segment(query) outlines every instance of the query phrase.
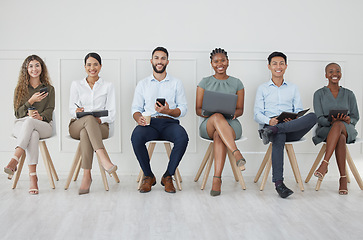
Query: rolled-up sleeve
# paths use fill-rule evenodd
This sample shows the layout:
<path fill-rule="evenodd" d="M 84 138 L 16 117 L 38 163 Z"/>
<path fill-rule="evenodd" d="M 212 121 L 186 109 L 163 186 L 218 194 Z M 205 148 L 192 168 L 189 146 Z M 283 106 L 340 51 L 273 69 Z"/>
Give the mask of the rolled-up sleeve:
<path fill-rule="evenodd" d="M 176 107 L 180 109 L 181 112 L 179 117 L 178 118 L 182 117 L 186 115 L 188 109 L 187 106 L 187 102 L 185 92 L 183 85 L 181 81 L 178 81 L 176 91 Z"/>
<path fill-rule="evenodd" d="M 43 117 L 43 121 L 49 122 L 53 120 L 52 117 L 53 117 L 53 113 L 55 106 L 55 91 L 54 87 L 50 86 L 48 86 L 49 90 L 48 91 L 48 98 L 46 103 L 44 107 L 44 110 L 39 114 Z"/>
<path fill-rule="evenodd" d="M 107 98 L 105 106 L 105 109 L 108 110 L 108 116 L 100 118 L 102 123 L 112 123 L 115 121 L 116 115 L 116 105 L 115 92 L 113 84 L 110 82 L 109 81 L 107 88 Z"/>
<path fill-rule="evenodd" d="M 254 112 L 254 119 L 257 123 L 262 124 L 269 124 L 270 118 L 266 116 L 265 117 L 264 111 L 265 113 L 265 105 L 263 93 L 263 87 L 261 84 L 257 90 L 255 99 Z"/>
<path fill-rule="evenodd" d="M 72 118 L 76 118 L 76 110 L 77 108 L 75 104 L 81 105 L 80 101 L 80 97 L 77 90 L 77 85 L 76 81 L 73 81 L 71 85 L 70 91 L 69 108 L 69 112 Z"/>
<path fill-rule="evenodd" d="M 350 91 L 350 93 L 348 99 L 349 103 L 350 115 L 349 115 L 351 119 L 351 124 L 355 126 L 359 119 L 359 112 L 357 104 L 356 98 L 353 92 Z"/>
<path fill-rule="evenodd" d="M 143 87 L 141 83 L 142 82 L 139 82 L 136 87 L 134 94 L 134 96 L 131 109 L 131 115 L 134 116 L 132 115 L 136 112 L 140 112 L 140 113 L 144 112 L 144 107 L 145 101 L 143 95 Z"/>
<path fill-rule="evenodd" d="M 329 127 L 331 123 L 329 122 L 327 117 L 324 116 L 321 95 L 321 90 L 320 92 L 319 90 L 314 93 L 313 100 L 314 111 L 318 119 L 318 121 L 317 121 L 320 126 Z"/>

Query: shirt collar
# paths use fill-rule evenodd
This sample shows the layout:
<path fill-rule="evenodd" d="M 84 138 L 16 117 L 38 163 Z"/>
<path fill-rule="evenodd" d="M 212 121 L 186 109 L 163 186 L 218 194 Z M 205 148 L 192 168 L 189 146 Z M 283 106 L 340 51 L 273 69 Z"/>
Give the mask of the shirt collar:
<path fill-rule="evenodd" d="M 269 86 L 274 85 L 272 86 L 276 86 L 274 82 L 273 82 L 271 78 L 268 84 Z M 281 86 L 285 85 L 289 85 L 288 84 L 285 80 L 285 78 Z"/>
<path fill-rule="evenodd" d="M 28 86 L 28 87 L 35 90 L 38 89 L 45 87 L 47 86 L 43 83 L 41 83 L 35 88 L 33 88 L 30 83 Z"/>
<path fill-rule="evenodd" d="M 94 83 L 97 84 L 102 84 L 103 82 L 103 80 L 100 76 L 99 79 Z M 88 77 L 85 77 L 81 83 L 81 84 L 86 85 L 88 85 L 88 83 L 86 79 Z"/>
<path fill-rule="evenodd" d="M 158 82 L 160 81 L 156 80 L 153 74 L 151 74 L 148 79 L 151 81 L 158 81 Z M 159 82 L 168 81 L 170 80 L 168 73 L 167 73 L 165 78 L 161 81 Z"/>

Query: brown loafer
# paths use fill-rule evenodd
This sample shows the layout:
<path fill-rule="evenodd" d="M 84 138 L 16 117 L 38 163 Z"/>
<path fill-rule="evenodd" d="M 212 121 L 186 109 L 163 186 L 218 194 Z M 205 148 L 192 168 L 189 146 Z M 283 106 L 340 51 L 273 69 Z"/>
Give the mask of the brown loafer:
<path fill-rule="evenodd" d="M 174 193 L 176 192 L 175 188 L 173 184 L 173 180 L 171 176 L 164 177 L 162 177 L 161 181 L 161 185 L 164 186 L 165 186 L 165 191 L 169 193 Z"/>
<path fill-rule="evenodd" d="M 155 185 L 156 183 L 156 179 L 154 175 L 154 177 L 146 176 L 145 176 L 142 181 L 143 181 L 141 186 L 140 189 L 140 193 L 144 193 L 149 192 L 151 191 L 151 187 Z"/>

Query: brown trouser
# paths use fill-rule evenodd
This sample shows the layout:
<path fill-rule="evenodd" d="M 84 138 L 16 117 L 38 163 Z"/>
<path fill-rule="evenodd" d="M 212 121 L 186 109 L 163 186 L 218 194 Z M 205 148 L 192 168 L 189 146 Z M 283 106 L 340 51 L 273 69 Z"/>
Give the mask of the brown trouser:
<path fill-rule="evenodd" d="M 92 169 L 93 154 L 96 150 L 105 148 L 103 144 L 102 139 L 107 139 L 109 134 L 109 128 L 108 123 L 99 124 L 96 119 L 92 116 L 85 116 L 79 119 L 71 119 L 69 126 L 69 132 L 71 137 L 75 139 L 80 140 L 82 163 L 82 169 Z"/>

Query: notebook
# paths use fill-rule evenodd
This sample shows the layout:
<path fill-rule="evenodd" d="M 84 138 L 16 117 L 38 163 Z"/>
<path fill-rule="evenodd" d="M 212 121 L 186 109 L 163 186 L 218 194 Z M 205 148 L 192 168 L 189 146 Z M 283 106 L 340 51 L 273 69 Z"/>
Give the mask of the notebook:
<path fill-rule="evenodd" d="M 212 91 L 209 91 L 205 90 L 204 92 L 202 108 L 202 114 L 205 116 L 210 116 L 215 113 L 219 113 L 223 114 L 226 119 L 232 119 L 235 113 L 237 100 L 237 95 L 235 94 L 230 94 Z"/>
<path fill-rule="evenodd" d="M 108 110 L 96 110 L 98 111 L 86 112 L 77 112 L 76 114 L 77 118 L 81 118 L 87 115 L 91 115 L 95 117 L 101 117 L 108 116 Z"/>
<path fill-rule="evenodd" d="M 282 123 L 284 119 L 289 118 L 294 119 L 298 118 L 302 116 L 308 111 L 311 109 L 309 108 L 305 110 L 303 110 L 297 113 L 287 112 L 282 112 L 277 118 L 277 120 L 280 122 L 278 123 Z"/>

